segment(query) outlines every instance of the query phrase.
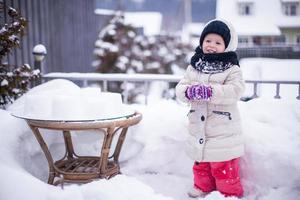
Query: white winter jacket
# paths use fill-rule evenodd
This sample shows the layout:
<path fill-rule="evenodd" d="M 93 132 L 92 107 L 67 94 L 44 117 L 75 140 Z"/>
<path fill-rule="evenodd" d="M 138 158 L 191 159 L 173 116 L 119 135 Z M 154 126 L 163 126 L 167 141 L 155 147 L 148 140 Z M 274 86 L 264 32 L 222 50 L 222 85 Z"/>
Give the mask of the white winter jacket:
<path fill-rule="evenodd" d="M 245 86 L 241 70 L 239 66 L 233 66 L 221 73 L 211 74 L 202 73 L 195 69 L 190 65 L 189 65 L 183 78 L 176 87 L 176 94 L 178 99 L 182 101 L 190 104 L 190 110 L 188 114 L 189 122 L 189 136 L 187 140 L 186 150 L 189 156 L 194 160 L 199 161 L 214 162 L 225 161 L 242 156 L 244 152 L 244 147 L 241 128 L 240 116 L 237 106 L 237 102 L 240 98 L 244 90 Z M 196 84 L 201 84 L 210 85 L 212 88 L 212 96 L 210 101 L 190 101 L 186 98 L 185 93 L 187 87 Z"/>

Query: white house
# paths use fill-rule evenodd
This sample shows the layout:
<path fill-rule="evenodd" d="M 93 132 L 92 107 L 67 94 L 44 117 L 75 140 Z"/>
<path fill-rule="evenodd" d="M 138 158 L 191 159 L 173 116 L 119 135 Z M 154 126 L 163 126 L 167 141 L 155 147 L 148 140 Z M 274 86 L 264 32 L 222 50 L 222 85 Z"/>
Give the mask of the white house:
<path fill-rule="evenodd" d="M 161 33 L 162 15 L 161 13 L 157 12 L 125 12 L 125 22 L 134 26 L 135 27 L 144 29 L 143 30 L 144 35 L 150 36 L 157 35 Z"/>
<path fill-rule="evenodd" d="M 300 0 L 217 0 L 216 17 L 225 19 L 231 22 L 235 27 L 239 36 L 239 40 L 240 46 L 264 45 L 296 44 L 300 44 Z"/>
<path fill-rule="evenodd" d="M 161 33 L 162 15 L 161 13 L 157 12 L 124 12 L 124 19 L 126 24 L 129 24 L 137 28 L 143 29 L 142 30 L 144 35 L 150 36 L 157 35 Z M 115 10 L 101 9 L 95 9 L 95 14 L 100 15 L 106 15 L 110 16 L 114 15 L 116 11 Z"/>
<path fill-rule="evenodd" d="M 194 22 L 192 23 L 188 23 L 186 27 L 183 27 L 187 29 L 182 31 L 184 32 L 185 30 L 188 35 L 188 41 L 183 40 L 185 41 L 183 42 L 188 42 L 194 47 L 198 46 L 199 45 L 199 41 L 200 35 L 205 25 L 205 23 L 200 23 L 200 22 L 198 23 Z"/>

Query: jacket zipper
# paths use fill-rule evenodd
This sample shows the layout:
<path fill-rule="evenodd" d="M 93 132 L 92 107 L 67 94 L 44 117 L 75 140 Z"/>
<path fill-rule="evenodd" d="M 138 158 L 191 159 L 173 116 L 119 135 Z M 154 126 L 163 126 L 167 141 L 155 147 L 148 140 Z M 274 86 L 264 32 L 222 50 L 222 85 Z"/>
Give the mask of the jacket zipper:
<path fill-rule="evenodd" d="M 230 112 L 216 111 L 212 111 L 213 113 L 223 115 L 228 116 L 229 120 L 232 120 L 231 115 L 231 113 Z"/>

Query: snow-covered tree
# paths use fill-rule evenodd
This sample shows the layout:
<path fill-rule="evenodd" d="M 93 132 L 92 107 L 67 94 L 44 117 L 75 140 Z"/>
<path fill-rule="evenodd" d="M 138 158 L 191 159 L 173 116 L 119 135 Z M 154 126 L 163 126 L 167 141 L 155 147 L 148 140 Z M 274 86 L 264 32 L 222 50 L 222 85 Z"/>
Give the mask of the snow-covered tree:
<path fill-rule="evenodd" d="M 124 16 L 121 12 L 117 12 L 114 17 L 110 20 L 109 24 L 101 30 L 99 34 L 99 38 L 95 44 L 95 50 L 94 52 L 96 56 L 96 60 L 93 65 L 97 68 L 96 71 L 102 73 L 125 73 L 129 65 L 129 61 L 128 58 L 130 58 L 131 54 L 130 50 L 133 45 L 134 39 L 136 35 L 135 29 L 131 26 L 124 23 Z"/>
<path fill-rule="evenodd" d="M 19 97 L 27 91 L 30 84 L 32 80 L 38 77 L 40 73 L 38 70 L 32 70 L 28 63 L 21 66 L 14 66 L 8 65 L 5 61 L 7 55 L 11 52 L 13 48 L 19 47 L 20 37 L 22 37 L 26 26 L 26 21 L 13 7 L 9 7 L 5 10 L 7 10 L 9 18 L 6 24 L 0 24 L 0 107 L 4 108 L 8 104 Z M 4 6 L 3 2 L 0 2 L 0 13 L 4 13 Z"/>
<path fill-rule="evenodd" d="M 149 73 L 170 74 L 174 73 L 172 68 L 177 67 L 181 67 L 185 68 L 188 63 L 187 58 L 188 53 L 192 52 L 192 46 L 188 44 L 184 44 L 178 36 L 169 34 L 165 34 L 154 36 L 149 36 L 137 35 L 135 27 L 134 27 L 129 24 L 125 24 L 124 15 L 121 11 L 118 11 L 110 21 L 109 24 L 100 31 L 98 40 L 96 41 L 94 53 L 96 58 L 93 64 L 97 72 L 104 73 Z"/>
<path fill-rule="evenodd" d="M 110 21 L 109 24 L 100 31 L 98 40 L 96 41 L 94 53 L 96 57 L 95 61 L 93 62 L 93 66 L 96 67 L 96 71 L 102 73 L 143 73 L 166 74 L 174 74 L 178 68 L 186 68 L 188 61 L 188 54 L 193 50 L 191 45 L 182 43 L 181 39 L 178 36 L 169 34 L 164 34 L 153 36 L 138 35 L 135 27 L 125 23 L 123 12 L 118 11 Z M 120 84 L 115 83 L 111 83 L 108 87 L 109 90 L 119 92 L 125 88 L 131 91 L 125 91 L 128 96 L 129 100 L 133 100 L 137 94 L 143 92 L 144 89 L 137 84 L 134 87 L 128 86 L 122 88 Z"/>

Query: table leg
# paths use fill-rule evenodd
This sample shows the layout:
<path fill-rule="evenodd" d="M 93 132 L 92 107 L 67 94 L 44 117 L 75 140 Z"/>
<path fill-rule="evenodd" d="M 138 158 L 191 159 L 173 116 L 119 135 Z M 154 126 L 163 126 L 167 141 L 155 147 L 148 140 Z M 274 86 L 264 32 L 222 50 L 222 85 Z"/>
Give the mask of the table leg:
<path fill-rule="evenodd" d="M 124 127 L 122 130 L 117 143 L 115 150 L 113 154 L 114 161 L 117 163 L 120 162 L 118 161 L 122 146 L 125 139 L 128 128 L 129 127 Z"/>
<path fill-rule="evenodd" d="M 40 132 L 38 128 L 28 123 L 28 124 L 35 136 L 43 151 L 45 155 L 48 162 L 49 169 L 49 173 L 48 182 L 49 184 L 53 184 L 53 183 L 55 176 L 55 172 L 53 164 L 53 159 L 49 150 L 47 146 L 47 145 L 42 137 Z"/>
<path fill-rule="evenodd" d="M 107 169 L 108 159 L 110 148 L 112 141 L 115 130 L 114 131 L 115 127 L 109 127 L 105 133 L 105 134 L 102 146 L 100 159 L 99 168 L 100 174 L 105 174 L 105 173 Z"/>
<path fill-rule="evenodd" d="M 72 159 L 74 154 L 75 156 L 76 154 L 74 152 L 74 150 L 71 137 L 70 131 L 63 131 L 63 135 L 66 149 L 67 157 L 68 159 Z"/>

